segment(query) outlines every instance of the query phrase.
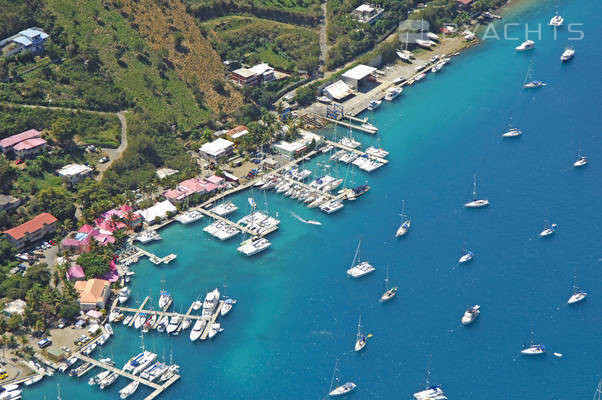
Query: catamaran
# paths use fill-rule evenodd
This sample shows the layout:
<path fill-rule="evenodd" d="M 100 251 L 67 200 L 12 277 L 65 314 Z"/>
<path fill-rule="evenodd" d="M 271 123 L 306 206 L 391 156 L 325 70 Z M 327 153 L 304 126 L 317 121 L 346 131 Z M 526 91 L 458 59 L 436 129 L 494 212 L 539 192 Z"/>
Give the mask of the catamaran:
<path fill-rule="evenodd" d="M 479 316 L 480 312 L 480 306 L 478 305 L 474 305 L 476 306 L 469 307 L 465 312 L 460 322 L 464 325 L 468 325 L 472 323 Z"/>
<path fill-rule="evenodd" d="M 477 199 L 476 184 L 476 175 L 474 175 L 473 184 L 473 201 L 466 203 L 465 202 L 465 207 L 468 208 L 479 208 L 484 207 L 489 205 L 489 200 L 485 199 Z"/>
<path fill-rule="evenodd" d="M 241 243 L 241 245 L 236 249 L 247 256 L 251 256 L 268 249 L 272 244 L 266 239 L 262 237 L 254 237 L 246 240 Z"/>
<path fill-rule="evenodd" d="M 340 383 L 340 372 L 338 369 L 338 358 L 335 364 L 335 366 L 328 395 L 330 397 L 335 397 L 342 396 L 352 391 L 356 388 L 356 384 L 352 382 L 347 382 L 341 385 L 337 385 Z M 336 381 L 337 386 L 332 388 Z"/>
<path fill-rule="evenodd" d="M 361 315 L 360 315 L 358 323 L 358 330 L 356 336 L 356 340 L 355 344 L 354 349 L 357 352 L 361 351 L 366 345 L 367 343 L 367 336 L 361 332 Z"/>
<path fill-rule="evenodd" d="M 361 239 L 358 244 L 352 264 L 352 265 L 347 271 L 347 275 L 354 278 L 358 278 L 366 275 L 374 271 L 376 269 L 372 265 L 365 261 L 361 262 L 359 258 L 359 254 L 361 243 Z M 357 259 L 357 264 L 355 263 Z"/>
<path fill-rule="evenodd" d="M 394 298 L 396 295 L 398 289 L 397 286 L 395 286 L 391 288 L 388 287 L 389 280 L 388 276 L 389 270 L 389 266 L 387 265 L 386 273 L 385 286 L 385 291 L 382 295 L 379 300 L 380 303 L 386 302 Z"/>
<path fill-rule="evenodd" d="M 401 218 L 401 224 L 398 228 L 396 232 L 395 237 L 399 237 L 405 235 L 409 230 L 411 226 L 411 222 L 407 217 L 405 213 L 405 200 L 403 200 L 402 205 L 402 213 L 400 214 Z"/>

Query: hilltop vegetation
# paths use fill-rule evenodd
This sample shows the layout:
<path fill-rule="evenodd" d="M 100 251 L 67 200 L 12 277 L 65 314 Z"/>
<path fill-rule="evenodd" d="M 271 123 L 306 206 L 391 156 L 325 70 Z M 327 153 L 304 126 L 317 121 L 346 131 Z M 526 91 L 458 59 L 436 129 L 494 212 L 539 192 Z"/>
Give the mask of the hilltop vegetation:
<path fill-rule="evenodd" d="M 250 15 L 261 18 L 298 25 L 316 26 L 319 22 L 321 15 L 320 4 L 320 0 L 185 0 L 188 6 L 189 12 L 201 21 L 231 15 Z"/>
<path fill-rule="evenodd" d="M 234 60 L 252 65 L 261 62 L 267 62 L 273 67 L 288 71 L 302 70 L 312 71 L 318 67 L 319 51 L 317 31 L 288 24 L 250 17 L 231 16 L 215 19 L 207 22 L 202 25 L 214 47 L 224 60 Z"/>

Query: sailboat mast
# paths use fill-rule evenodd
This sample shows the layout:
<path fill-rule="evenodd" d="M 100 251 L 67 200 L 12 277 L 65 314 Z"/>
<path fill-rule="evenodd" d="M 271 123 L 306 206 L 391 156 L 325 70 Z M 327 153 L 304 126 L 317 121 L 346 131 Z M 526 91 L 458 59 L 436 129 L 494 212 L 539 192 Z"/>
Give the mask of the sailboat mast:
<path fill-rule="evenodd" d="M 332 390 L 334 381 L 335 381 L 335 377 L 337 372 L 338 364 L 338 358 L 335 363 L 335 367 L 334 368 L 332 377 L 329 392 L 333 391 Z"/>
<path fill-rule="evenodd" d="M 389 287 L 388 289 L 388 280 L 389 282 L 388 275 L 389 271 L 389 267 L 387 264 L 386 272 L 385 287 L 385 291 L 388 291 Z"/>
<path fill-rule="evenodd" d="M 476 175 L 474 175 L 473 178 L 473 200 L 477 201 L 476 200 Z"/>

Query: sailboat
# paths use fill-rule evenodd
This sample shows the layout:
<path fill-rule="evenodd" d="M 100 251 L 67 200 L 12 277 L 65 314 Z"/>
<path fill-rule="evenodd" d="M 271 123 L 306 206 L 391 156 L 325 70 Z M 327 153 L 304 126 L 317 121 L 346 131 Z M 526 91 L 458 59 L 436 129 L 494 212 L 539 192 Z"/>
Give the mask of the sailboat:
<path fill-rule="evenodd" d="M 587 157 L 582 155 L 579 152 L 577 155 L 577 161 L 574 162 L 573 166 L 576 167 L 582 167 L 586 165 L 587 165 Z"/>
<path fill-rule="evenodd" d="M 389 281 L 388 274 L 389 270 L 389 266 L 387 265 L 385 284 L 385 291 L 379 300 L 379 302 L 386 302 L 394 298 L 396 295 L 398 288 L 399 287 L 395 286 L 389 289 L 388 286 Z"/>
<path fill-rule="evenodd" d="M 596 391 L 594 395 L 593 400 L 602 400 L 602 380 L 601 378 L 597 386 Z"/>
<path fill-rule="evenodd" d="M 361 315 L 360 315 L 358 323 L 358 329 L 356 337 L 356 341 L 355 343 L 354 350 L 357 352 L 361 351 L 366 345 L 367 343 L 367 336 L 361 332 Z"/>
<path fill-rule="evenodd" d="M 474 256 L 474 253 L 471 251 L 464 248 L 463 251 L 463 255 L 459 258 L 458 263 L 466 263 L 472 260 Z"/>
<path fill-rule="evenodd" d="M 518 137 L 522 135 L 522 131 L 520 129 L 512 127 L 512 118 L 510 117 L 509 127 L 508 128 L 502 135 L 503 138 L 513 138 Z"/>
<path fill-rule="evenodd" d="M 426 384 L 425 390 L 420 391 L 413 394 L 414 400 L 448 400 L 444 393 L 440 385 L 431 385 L 429 380 L 430 372 L 430 361 L 429 363 L 429 367 L 427 367 L 426 377 L 425 380 Z"/>
<path fill-rule="evenodd" d="M 466 208 L 479 208 L 484 207 L 489 205 L 489 200 L 485 199 L 477 199 L 476 184 L 476 175 L 474 175 L 473 184 L 473 201 L 464 204 Z"/>
<path fill-rule="evenodd" d="M 358 256 L 361 244 L 361 239 L 358 244 L 352 264 L 352 266 L 346 271 L 347 275 L 354 278 L 358 278 L 363 276 L 374 271 L 376 269 L 372 265 L 365 261 L 361 262 Z M 355 263 L 357 259 L 357 264 Z"/>
<path fill-rule="evenodd" d="M 337 358 L 335 365 L 328 395 L 330 397 L 335 397 L 342 396 L 354 390 L 356 386 L 356 384 L 352 382 L 347 382 L 341 385 L 337 385 L 340 383 L 340 372 L 338 369 L 338 360 Z M 332 388 L 336 381 L 337 386 L 334 389 Z"/>
<path fill-rule="evenodd" d="M 546 222 L 548 221 L 544 221 L 544 229 L 540 232 L 539 236 L 542 237 L 546 237 L 551 235 L 554 234 L 557 227 L 557 224 L 553 224 L 547 225 Z"/>
<path fill-rule="evenodd" d="M 523 87 L 529 89 L 537 88 L 542 87 L 547 85 L 543 82 L 538 80 L 533 80 L 532 77 L 532 68 L 530 65 L 526 76 L 524 82 Z"/>
<path fill-rule="evenodd" d="M 570 306 L 570 304 L 574 304 L 583 301 L 587 296 L 587 292 L 583 290 L 577 288 L 576 283 L 576 273 L 575 271 L 573 286 L 573 290 L 572 294 L 568 300 L 567 302 Z"/>
<path fill-rule="evenodd" d="M 528 355 L 538 355 L 543 354 L 547 351 L 545 345 L 541 344 L 534 344 L 532 339 L 531 338 L 531 343 L 528 347 L 523 345 L 523 349 L 521 350 L 521 354 Z M 531 332 L 531 336 L 533 336 L 533 332 Z"/>
<path fill-rule="evenodd" d="M 402 203 L 402 213 L 400 214 L 401 218 L 401 224 L 398 228 L 396 232 L 395 237 L 399 237 L 405 235 L 409 230 L 411 226 L 411 222 L 407 217 L 405 214 L 405 199 Z"/>

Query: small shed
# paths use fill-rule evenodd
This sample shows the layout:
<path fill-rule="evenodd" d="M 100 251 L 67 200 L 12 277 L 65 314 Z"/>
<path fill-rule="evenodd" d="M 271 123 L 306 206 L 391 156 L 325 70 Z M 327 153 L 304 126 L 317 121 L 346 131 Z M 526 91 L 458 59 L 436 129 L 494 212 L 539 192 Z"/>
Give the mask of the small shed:
<path fill-rule="evenodd" d="M 42 353 L 45 357 L 54 362 L 59 362 L 63 361 L 66 357 L 64 352 L 62 350 L 55 347 L 49 347 L 49 348 L 42 350 Z"/>
<path fill-rule="evenodd" d="M 363 83 L 365 83 L 376 70 L 376 68 L 366 65 L 360 64 L 345 72 L 340 78 L 349 86 L 356 89 Z"/>

